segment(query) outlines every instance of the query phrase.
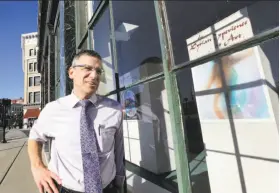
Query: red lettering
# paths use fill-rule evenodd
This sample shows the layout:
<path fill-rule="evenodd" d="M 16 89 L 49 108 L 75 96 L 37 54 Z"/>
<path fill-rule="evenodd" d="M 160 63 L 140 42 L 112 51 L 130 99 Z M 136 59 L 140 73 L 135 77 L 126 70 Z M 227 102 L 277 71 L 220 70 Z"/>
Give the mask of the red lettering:
<path fill-rule="evenodd" d="M 242 24 L 232 25 L 231 28 L 224 31 L 219 34 L 218 35 L 218 40 L 221 36 L 223 41 L 225 36 L 226 35 L 231 32 L 236 30 L 237 29 L 242 27 L 246 25 L 247 25 L 247 21 L 243 21 L 245 22 L 240 23 Z"/>
<path fill-rule="evenodd" d="M 236 35 L 238 36 L 233 36 L 233 34 L 231 34 L 229 38 L 225 43 L 224 41 L 224 46 L 227 46 L 229 43 L 234 41 L 242 37 L 241 34 Z"/>
<path fill-rule="evenodd" d="M 232 33 L 236 30 L 243 27 L 248 24 L 248 22 L 247 20 L 235 25 L 232 25 L 231 27 L 224 31 L 217 34 L 218 40 L 222 39 L 223 42 L 225 40 L 225 36 L 229 34 L 230 36 L 223 44 L 224 46 L 227 46 L 229 43 L 234 41 L 240 38 L 241 38 L 241 34 L 239 34 L 235 36 Z M 202 40 L 204 39 L 200 40 L 199 41 L 200 37 L 199 35 L 197 42 L 194 43 L 190 45 L 190 50 L 194 50 L 199 51 L 199 49 L 201 46 L 206 44 L 212 41 L 212 39 Z M 222 43 L 219 43 L 219 48 L 222 44 Z"/>
<path fill-rule="evenodd" d="M 208 40 L 202 40 L 198 43 L 196 42 L 192 44 L 191 43 L 191 47 L 190 50 L 194 50 L 195 49 L 198 51 L 201 46 L 208 43 L 212 41 L 211 39 L 206 39 Z"/>

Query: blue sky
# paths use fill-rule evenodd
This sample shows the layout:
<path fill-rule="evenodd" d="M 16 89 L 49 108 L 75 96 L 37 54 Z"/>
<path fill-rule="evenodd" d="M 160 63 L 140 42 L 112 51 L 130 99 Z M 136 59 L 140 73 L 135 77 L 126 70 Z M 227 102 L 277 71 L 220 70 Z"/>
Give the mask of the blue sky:
<path fill-rule="evenodd" d="M 22 65 L 21 36 L 24 33 L 37 32 L 37 1 L 0 1 L 0 98 L 14 98 L 23 97 L 23 89 L 24 83 Z"/>

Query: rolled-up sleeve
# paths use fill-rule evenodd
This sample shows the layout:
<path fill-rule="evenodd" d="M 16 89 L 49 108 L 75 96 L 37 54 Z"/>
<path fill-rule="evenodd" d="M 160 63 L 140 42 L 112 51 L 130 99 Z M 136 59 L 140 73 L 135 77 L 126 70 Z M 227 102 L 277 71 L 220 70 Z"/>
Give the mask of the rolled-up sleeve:
<path fill-rule="evenodd" d="M 46 142 L 47 140 L 47 135 L 46 126 L 48 122 L 47 120 L 49 108 L 47 104 L 44 109 L 43 108 L 38 118 L 34 123 L 30 131 L 29 138 L 29 139 L 38 141 L 42 142 Z"/>

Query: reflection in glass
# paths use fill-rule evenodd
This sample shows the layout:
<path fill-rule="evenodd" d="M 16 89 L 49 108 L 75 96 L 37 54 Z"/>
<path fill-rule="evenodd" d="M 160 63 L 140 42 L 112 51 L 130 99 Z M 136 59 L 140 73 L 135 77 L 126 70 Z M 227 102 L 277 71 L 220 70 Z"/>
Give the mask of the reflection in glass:
<path fill-rule="evenodd" d="M 193 76 L 190 69 L 185 69 L 177 73 L 177 79 L 179 91 L 181 99 L 183 117 L 184 127 L 184 131 L 186 138 L 185 142 L 187 147 L 188 147 L 187 151 L 189 162 L 190 175 L 190 179 L 192 184 L 192 189 L 193 193 L 210 193 L 211 191 L 210 189 L 208 171 L 206 161 L 206 153 L 202 136 L 202 131 L 199 114 L 198 113 L 198 108 L 194 90 L 193 83 L 196 80 L 193 80 Z"/>
<path fill-rule="evenodd" d="M 223 83 L 222 78 L 224 75 L 227 86 L 234 87 L 247 84 L 252 84 L 261 80 L 262 78 L 262 70 L 270 68 L 270 64 L 267 62 L 268 60 L 259 47 L 254 48 L 251 48 L 223 57 L 218 60 L 211 61 L 207 63 L 192 69 L 195 85 L 195 90 L 199 91 L 211 89 L 222 88 Z M 237 89 L 232 89 L 228 92 L 231 110 L 234 119 L 253 119 L 257 118 L 261 119 L 270 118 L 265 92 L 260 84 L 257 86 L 253 86 L 249 88 Z M 227 110 L 227 106 L 225 102 L 224 93 L 220 91 L 212 95 L 209 95 L 197 98 L 200 104 L 203 108 L 200 113 L 200 117 L 204 119 L 228 119 Z M 263 62 L 259 64 L 259 57 L 262 57 Z M 272 73 L 270 69 L 270 75 L 272 78 Z M 276 86 L 275 85 L 274 79 L 272 85 Z M 222 68 L 222 71 L 219 69 Z"/>
<path fill-rule="evenodd" d="M 114 90 L 115 90 L 115 75 L 113 62 L 112 51 L 110 33 L 110 20 L 109 9 L 107 8 L 100 19 L 99 19 L 97 23 L 94 27 L 93 34 L 93 49 L 99 53 L 101 55 L 102 59 L 102 63 L 104 71 L 98 91 L 97 90 L 98 94 L 106 94 Z"/>
<path fill-rule="evenodd" d="M 152 180 L 162 180 L 175 190 L 177 190 L 176 177 L 176 171 L 175 158 L 169 112 L 166 93 L 163 80 L 161 79 L 155 81 L 140 85 L 121 92 L 121 101 L 123 108 L 124 120 L 123 124 L 124 136 L 125 156 L 127 161 L 140 167 L 141 172 L 150 172 L 157 175 L 157 179 Z M 135 178 L 133 185 L 134 188 L 140 188 L 144 185 Z M 149 192 L 153 192 L 153 189 L 149 189 Z"/>
<path fill-rule="evenodd" d="M 162 72 L 162 64 L 157 62 L 147 62 L 144 60 L 153 57 L 161 58 L 161 53 L 155 13 L 154 5 L 153 1 L 112 1 L 113 13 L 113 19 L 115 31 L 116 48 L 118 63 L 118 67 L 120 79 L 120 83 L 121 87 L 132 83 L 142 78 L 152 75 L 156 73 Z M 145 14 L 142 14 L 144 10 Z"/>
<path fill-rule="evenodd" d="M 191 176 L 191 180 L 193 184 L 193 192 L 210 192 L 210 186 L 212 192 L 221 191 L 228 191 L 228 186 L 223 184 L 235 182 L 237 185 L 232 187 L 232 192 L 240 192 L 240 187 L 254 190 L 254 192 L 261 188 L 268 187 L 268 184 L 272 184 L 270 190 L 275 190 L 276 184 L 267 181 L 259 185 L 248 184 L 248 179 L 252 179 L 256 176 L 265 180 L 260 172 L 251 172 L 251 164 L 244 164 L 244 160 L 249 159 L 251 163 L 261 168 L 263 159 L 278 159 L 278 137 L 274 137 L 277 133 L 277 125 L 279 121 L 275 116 L 279 111 L 277 105 L 279 101 L 275 86 L 277 81 L 276 76 L 272 71 L 279 70 L 279 65 L 275 63 L 276 52 L 273 51 L 279 43 L 272 43 L 279 40 L 272 40 L 260 45 L 216 59 L 195 67 L 178 72 L 177 77 L 183 108 L 185 124 L 185 131 L 187 138 L 187 143 Z M 272 179 L 276 174 L 273 168 L 277 167 L 273 161 L 266 161 L 270 169 L 267 168 L 266 173 L 268 179 Z M 236 176 L 246 180 L 247 185 L 242 184 Z M 275 53 L 271 56 L 267 53 Z M 204 190 L 200 190 L 203 186 Z"/>

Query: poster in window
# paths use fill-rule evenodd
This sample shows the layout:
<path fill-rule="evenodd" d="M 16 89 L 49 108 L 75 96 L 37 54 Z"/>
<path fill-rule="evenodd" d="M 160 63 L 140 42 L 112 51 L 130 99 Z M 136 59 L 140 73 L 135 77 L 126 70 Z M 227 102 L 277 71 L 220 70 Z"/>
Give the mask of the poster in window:
<path fill-rule="evenodd" d="M 201 120 L 222 119 L 228 119 L 228 113 L 225 97 L 225 93 L 227 93 L 229 97 L 229 105 L 234 119 L 261 119 L 270 117 L 269 111 L 263 85 L 256 85 L 255 83 L 261 79 L 260 69 L 258 68 L 259 56 L 255 48 L 250 48 L 248 49 L 213 60 L 199 66 L 192 68 L 194 86 L 196 94 L 196 98 L 199 114 Z M 246 9 L 242 9 L 221 21 L 188 39 L 187 38 L 187 43 L 190 60 L 196 59 L 210 53 L 230 46 L 245 40 L 249 38 L 253 37 L 253 33 L 250 21 Z M 223 75 L 227 86 L 223 87 Z"/>

